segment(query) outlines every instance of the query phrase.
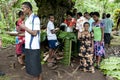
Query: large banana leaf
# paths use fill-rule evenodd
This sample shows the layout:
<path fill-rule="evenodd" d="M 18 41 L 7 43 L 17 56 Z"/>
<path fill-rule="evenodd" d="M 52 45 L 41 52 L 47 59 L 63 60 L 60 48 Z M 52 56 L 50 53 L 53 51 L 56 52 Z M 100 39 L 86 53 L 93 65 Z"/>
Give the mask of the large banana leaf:
<path fill-rule="evenodd" d="M 58 38 L 65 40 L 66 39 L 73 40 L 71 41 L 77 42 L 77 38 L 75 34 L 75 33 L 70 32 L 60 31 L 58 35 Z"/>
<path fill-rule="evenodd" d="M 71 51 L 72 41 L 69 39 L 65 39 L 64 46 L 64 57 L 61 62 L 62 63 L 69 66 L 71 62 Z"/>
<path fill-rule="evenodd" d="M 101 69 L 104 73 L 104 74 L 114 77 L 118 80 L 120 80 L 120 57 L 110 57 L 108 58 L 103 60 L 101 63 L 100 67 Z"/>
<path fill-rule="evenodd" d="M 47 35 L 46 31 L 43 31 L 42 29 L 40 36 L 40 41 L 42 42 L 46 40 Z"/>

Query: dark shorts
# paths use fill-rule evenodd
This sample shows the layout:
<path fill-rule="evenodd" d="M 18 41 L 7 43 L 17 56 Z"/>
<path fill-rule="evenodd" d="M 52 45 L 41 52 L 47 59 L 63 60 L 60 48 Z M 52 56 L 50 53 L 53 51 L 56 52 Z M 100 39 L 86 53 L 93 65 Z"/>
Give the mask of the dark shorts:
<path fill-rule="evenodd" d="M 48 40 L 49 48 L 54 49 L 57 47 L 57 40 Z"/>
<path fill-rule="evenodd" d="M 42 71 L 40 57 L 40 50 L 39 49 L 35 50 L 27 49 L 25 51 L 25 60 L 26 72 L 31 75 L 35 77 L 39 76 L 40 75 Z"/>
<path fill-rule="evenodd" d="M 105 44 L 110 44 L 111 38 L 111 37 L 110 33 L 104 33 L 104 40 Z"/>

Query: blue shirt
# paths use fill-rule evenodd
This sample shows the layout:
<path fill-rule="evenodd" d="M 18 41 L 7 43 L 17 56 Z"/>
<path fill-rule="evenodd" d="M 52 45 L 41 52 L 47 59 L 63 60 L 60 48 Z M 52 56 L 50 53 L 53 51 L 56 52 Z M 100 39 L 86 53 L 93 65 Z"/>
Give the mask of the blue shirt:
<path fill-rule="evenodd" d="M 104 33 L 111 33 L 113 25 L 113 21 L 109 18 L 107 18 L 103 20 L 105 26 L 104 29 Z"/>
<path fill-rule="evenodd" d="M 92 30 L 92 25 L 94 21 L 93 18 L 90 18 L 88 21 L 90 25 L 89 30 L 90 33 Z"/>

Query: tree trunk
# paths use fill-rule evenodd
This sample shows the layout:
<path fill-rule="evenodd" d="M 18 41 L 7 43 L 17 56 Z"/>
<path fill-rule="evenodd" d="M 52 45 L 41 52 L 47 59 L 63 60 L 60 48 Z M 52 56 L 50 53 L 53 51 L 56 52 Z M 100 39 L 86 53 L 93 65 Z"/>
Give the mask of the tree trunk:
<path fill-rule="evenodd" d="M 71 0 L 35 0 L 35 1 L 37 4 L 38 9 L 39 7 L 38 11 L 38 15 L 41 19 L 41 21 L 43 25 L 46 24 L 46 23 L 48 19 L 47 19 L 49 14 L 54 14 L 55 16 L 55 20 L 57 21 L 55 21 L 57 25 L 55 26 L 58 26 L 62 21 L 66 12 L 69 10 L 71 10 L 74 5 L 74 2 Z"/>

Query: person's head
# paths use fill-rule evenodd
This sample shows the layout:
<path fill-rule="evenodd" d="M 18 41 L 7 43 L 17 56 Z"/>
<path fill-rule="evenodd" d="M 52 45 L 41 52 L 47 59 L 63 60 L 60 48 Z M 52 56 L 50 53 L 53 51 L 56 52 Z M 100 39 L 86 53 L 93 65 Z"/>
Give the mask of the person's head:
<path fill-rule="evenodd" d="M 77 13 L 77 18 L 80 18 L 82 15 L 82 13 L 80 12 Z"/>
<path fill-rule="evenodd" d="M 49 20 L 53 22 L 54 22 L 54 15 L 53 14 L 49 14 Z"/>
<path fill-rule="evenodd" d="M 106 13 L 103 13 L 102 15 L 102 19 L 105 19 L 106 17 Z"/>
<path fill-rule="evenodd" d="M 93 17 L 93 13 L 95 12 L 90 12 L 89 16 L 90 15 L 92 17 Z"/>
<path fill-rule="evenodd" d="M 77 8 L 73 9 L 73 15 L 76 15 L 77 13 L 77 9 L 75 9 Z"/>
<path fill-rule="evenodd" d="M 109 18 L 112 16 L 109 14 L 107 14 L 106 17 Z"/>
<path fill-rule="evenodd" d="M 84 30 L 87 31 L 88 31 L 90 24 L 87 22 L 85 22 L 84 25 Z"/>
<path fill-rule="evenodd" d="M 23 11 L 25 15 L 29 15 L 30 12 L 32 12 L 32 6 L 30 2 L 23 2 L 22 5 L 22 11 Z"/>
<path fill-rule="evenodd" d="M 86 12 L 85 11 L 84 16 L 86 19 L 90 19 L 90 16 L 88 12 Z"/>
<path fill-rule="evenodd" d="M 70 20 L 71 20 L 73 15 L 72 12 L 68 12 L 66 13 L 67 15 L 67 19 Z"/>
<path fill-rule="evenodd" d="M 24 13 L 21 11 L 18 12 L 18 17 L 22 19 L 26 18 L 25 17 Z"/>
<path fill-rule="evenodd" d="M 95 12 L 94 11 L 93 16 L 94 21 L 98 21 L 100 16 L 99 12 Z"/>

